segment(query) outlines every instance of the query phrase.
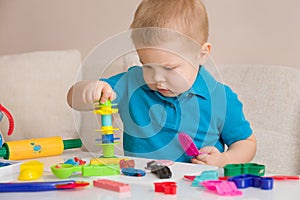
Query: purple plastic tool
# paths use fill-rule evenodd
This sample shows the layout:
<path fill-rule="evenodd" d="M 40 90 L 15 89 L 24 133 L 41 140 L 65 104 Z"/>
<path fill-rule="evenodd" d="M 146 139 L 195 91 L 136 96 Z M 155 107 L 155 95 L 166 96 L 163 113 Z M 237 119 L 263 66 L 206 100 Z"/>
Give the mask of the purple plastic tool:
<path fill-rule="evenodd" d="M 179 132 L 178 139 L 183 149 L 189 157 L 190 156 L 196 156 L 201 154 L 193 141 L 190 136 L 186 134 L 181 132 L 180 134 Z"/>

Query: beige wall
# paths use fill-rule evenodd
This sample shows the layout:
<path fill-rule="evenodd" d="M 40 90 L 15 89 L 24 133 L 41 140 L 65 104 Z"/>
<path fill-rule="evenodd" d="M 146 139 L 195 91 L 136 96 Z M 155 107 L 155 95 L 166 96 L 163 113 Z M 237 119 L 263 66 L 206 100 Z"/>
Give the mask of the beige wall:
<path fill-rule="evenodd" d="M 132 19 L 133 13 L 140 0 L 18 0 L 0 0 L 0 55 L 40 50 L 51 50 L 75 48 L 80 50 L 83 57 L 100 42 L 111 36 L 127 30 Z M 217 64 L 232 63 L 290 65 L 300 67 L 300 38 L 300 11 L 300 0 L 277 1 L 271 0 L 205 0 L 210 18 L 210 40 L 213 44 L 213 59 Z"/>
<path fill-rule="evenodd" d="M 266 64 L 296 66 L 300 67 L 300 20 L 300 0 L 287 0 L 283 1 L 275 0 L 205 0 L 210 17 L 211 29 L 211 41 L 214 45 L 213 57 L 217 63 L 229 63 Z"/>

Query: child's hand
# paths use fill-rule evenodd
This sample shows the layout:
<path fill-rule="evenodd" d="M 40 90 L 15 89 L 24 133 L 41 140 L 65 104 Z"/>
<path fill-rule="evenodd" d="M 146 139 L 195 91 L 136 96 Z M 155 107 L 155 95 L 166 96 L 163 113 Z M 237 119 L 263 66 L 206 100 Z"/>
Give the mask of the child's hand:
<path fill-rule="evenodd" d="M 212 165 L 214 166 L 223 167 L 224 163 L 224 157 L 222 153 L 215 147 L 211 146 L 207 146 L 207 147 L 202 148 L 198 151 L 202 153 L 196 157 L 191 159 L 192 163 L 199 164 L 203 164 Z"/>
<path fill-rule="evenodd" d="M 100 100 L 100 103 L 105 103 L 109 98 L 109 100 L 113 100 L 116 98 L 116 94 L 115 93 L 109 84 L 103 81 L 88 81 L 83 93 L 83 98 L 87 104 L 91 104 L 95 102 Z"/>
<path fill-rule="evenodd" d="M 68 104 L 73 108 L 80 111 L 87 110 L 93 110 L 94 108 L 94 102 L 96 102 L 100 100 L 101 103 L 105 103 L 108 99 L 112 101 L 116 98 L 116 94 L 115 93 L 109 84 L 105 82 L 97 80 L 96 81 L 84 80 L 86 81 L 81 81 L 72 86 L 69 91 L 67 96 Z"/>

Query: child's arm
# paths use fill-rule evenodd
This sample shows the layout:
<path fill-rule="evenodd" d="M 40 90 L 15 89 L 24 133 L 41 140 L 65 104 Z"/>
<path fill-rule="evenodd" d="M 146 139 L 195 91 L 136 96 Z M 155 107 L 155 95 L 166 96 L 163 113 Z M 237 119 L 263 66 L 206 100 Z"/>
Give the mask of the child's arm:
<path fill-rule="evenodd" d="M 100 80 L 92 81 L 88 80 L 86 81 L 81 81 L 73 85 L 69 90 L 67 96 L 67 101 L 70 107 L 80 111 L 85 111 L 91 110 L 95 109 L 93 103 L 100 100 L 101 103 L 105 103 L 106 99 L 113 100 L 117 97 L 115 93 L 109 84 L 103 81 L 98 81 Z"/>
<path fill-rule="evenodd" d="M 199 150 L 201 152 L 205 154 L 199 154 L 196 158 L 192 158 L 191 162 L 198 164 L 203 164 L 212 165 L 216 166 L 221 167 L 225 166 L 226 164 L 237 163 L 245 163 L 251 161 L 254 156 L 256 152 L 256 139 L 254 135 L 252 134 L 249 138 L 235 142 L 235 143 L 231 144 L 226 152 L 220 153 L 217 148 L 209 146 L 210 147 L 205 147 Z"/>

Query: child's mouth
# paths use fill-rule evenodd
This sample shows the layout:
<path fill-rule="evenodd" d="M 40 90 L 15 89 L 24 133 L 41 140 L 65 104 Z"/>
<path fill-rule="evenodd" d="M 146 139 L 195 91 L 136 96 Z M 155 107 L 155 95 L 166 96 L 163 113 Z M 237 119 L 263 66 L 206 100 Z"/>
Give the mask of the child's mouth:
<path fill-rule="evenodd" d="M 157 91 L 163 94 L 164 93 L 171 93 L 171 91 L 167 89 L 157 89 Z"/>

